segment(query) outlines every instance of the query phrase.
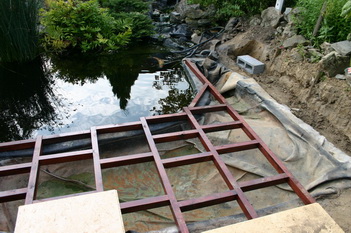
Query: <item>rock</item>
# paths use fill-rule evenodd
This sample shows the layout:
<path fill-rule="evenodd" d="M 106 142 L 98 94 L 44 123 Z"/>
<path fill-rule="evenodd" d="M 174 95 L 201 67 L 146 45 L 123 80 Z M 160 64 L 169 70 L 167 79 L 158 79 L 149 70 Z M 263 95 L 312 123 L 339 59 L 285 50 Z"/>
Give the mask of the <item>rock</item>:
<path fill-rule="evenodd" d="M 174 49 L 181 50 L 183 49 L 183 46 L 182 46 L 170 38 L 168 38 L 164 40 L 163 45 L 166 47 Z"/>
<path fill-rule="evenodd" d="M 252 17 L 249 23 L 249 24 L 252 28 L 252 26 L 257 26 L 261 24 L 262 20 L 260 15 L 256 15 Z"/>
<path fill-rule="evenodd" d="M 351 33 L 349 33 L 347 37 L 347 40 L 350 41 L 351 41 Z"/>
<path fill-rule="evenodd" d="M 296 34 L 296 29 L 294 28 L 292 24 L 289 23 L 284 29 L 282 33 L 282 36 L 285 38 L 289 38 L 296 35 L 297 33 Z"/>
<path fill-rule="evenodd" d="M 261 16 L 262 20 L 261 25 L 263 27 L 271 27 L 276 28 L 278 25 L 283 16 L 283 15 L 276 10 L 275 7 L 270 7 L 263 11 L 262 10 Z"/>
<path fill-rule="evenodd" d="M 160 22 L 168 22 L 170 18 L 171 17 L 167 14 L 160 14 Z"/>
<path fill-rule="evenodd" d="M 346 80 L 346 76 L 341 74 L 338 74 L 334 77 L 337 79 L 342 80 Z"/>
<path fill-rule="evenodd" d="M 171 12 L 170 17 L 170 22 L 173 24 L 179 24 L 183 21 L 182 20 L 180 16 L 180 13 L 176 12 Z"/>
<path fill-rule="evenodd" d="M 304 61 L 304 55 L 305 51 L 301 52 L 296 48 L 293 48 L 290 53 L 289 56 L 294 62 L 300 62 Z"/>
<path fill-rule="evenodd" d="M 216 87 L 219 91 L 220 93 L 224 93 L 231 90 L 235 89 L 236 86 L 238 81 L 245 79 L 245 77 L 235 72 L 228 72 L 224 74 L 223 74 L 218 82 L 217 81 Z"/>
<path fill-rule="evenodd" d="M 284 27 L 280 26 L 278 28 L 277 26 L 276 33 L 278 34 L 282 34 L 284 30 Z"/>
<path fill-rule="evenodd" d="M 322 50 L 324 55 L 326 55 L 334 51 L 335 51 L 331 46 L 331 44 L 327 42 L 323 42 L 320 46 Z"/>
<path fill-rule="evenodd" d="M 236 18 L 230 18 L 225 27 L 225 31 L 228 32 L 232 32 L 235 28 L 235 27 L 239 22 L 240 21 Z"/>
<path fill-rule="evenodd" d="M 305 45 L 309 43 L 302 35 L 296 35 L 292 37 L 287 39 L 283 42 L 283 47 L 286 48 L 291 48 L 295 47 L 300 44 L 301 44 Z"/>
<path fill-rule="evenodd" d="M 289 23 L 297 23 L 297 24 L 302 22 L 301 11 L 302 13 L 303 9 L 304 8 L 299 7 L 292 9 L 288 14 L 284 14 L 284 16 L 285 20 Z"/>
<path fill-rule="evenodd" d="M 335 51 L 344 56 L 350 56 L 351 54 L 351 41 L 345 40 L 347 41 L 342 41 L 335 43 L 331 44 L 331 46 Z"/>
<path fill-rule="evenodd" d="M 328 54 L 321 59 L 318 64 L 319 64 L 321 69 L 330 77 L 334 77 L 338 74 L 340 74 L 344 73 L 345 68 L 348 67 L 349 63 L 349 57 L 340 55 L 335 51 Z"/>
<path fill-rule="evenodd" d="M 173 37 L 184 37 L 189 38 L 191 37 L 191 33 L 192 33 L 190 29 L 189 29 L 187 24 L 180 24 L 179 26 L 178 24 L 170 34 Z"/>

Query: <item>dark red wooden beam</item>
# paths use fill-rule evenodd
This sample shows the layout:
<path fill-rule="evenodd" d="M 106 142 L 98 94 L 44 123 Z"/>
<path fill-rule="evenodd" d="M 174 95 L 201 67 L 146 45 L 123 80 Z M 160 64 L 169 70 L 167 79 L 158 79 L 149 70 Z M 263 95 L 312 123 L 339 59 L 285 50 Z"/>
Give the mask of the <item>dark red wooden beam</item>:
<path fill-rule="evenodd" d="M 167 195 L 162 195 L 164 196 L 153 197 L 140 200 L 131 201 L 127 202 L 120 203 L 121 209 L 122 214 L 125 214 L 134 212 L 141 211 L 149 209 L 157 208 L 165 206 L 170 205 L 170 203 Z"/>
<path fill-rule="evenodd" d="M 5 191 L 0 192 L 0 203 L 25 199 L 27 191 L 27 188 L 20 188 L 22 189 L 18 189 Z"/>
<path fill-rule="evenodd" d="M 100 160 L 101 168 L 104 169 L 114 167 L 129 165 L 141 163 L 149 162 L 153 161 L 153 156 L 151 152 L 149 152 L 145 153 L 132 155 L 124 156 L 109 158 L 105 158 Z"/>

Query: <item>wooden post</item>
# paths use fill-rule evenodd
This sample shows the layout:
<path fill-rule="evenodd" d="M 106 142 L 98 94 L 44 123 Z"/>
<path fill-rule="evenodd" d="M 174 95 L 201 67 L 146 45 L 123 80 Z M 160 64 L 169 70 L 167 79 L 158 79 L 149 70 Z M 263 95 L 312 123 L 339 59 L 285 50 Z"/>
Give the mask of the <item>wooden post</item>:
<path fill-rule="evenodd" d="M 327 3 L 327 1 L 324 1 L 323 6 L 322 6 L 320 14 L 318 19 L 314 28 L 313 35 L 312 33 L 313 37 L 317 36 L 319 29 L 320 29 L 323 18 L 326 11 Z"/>

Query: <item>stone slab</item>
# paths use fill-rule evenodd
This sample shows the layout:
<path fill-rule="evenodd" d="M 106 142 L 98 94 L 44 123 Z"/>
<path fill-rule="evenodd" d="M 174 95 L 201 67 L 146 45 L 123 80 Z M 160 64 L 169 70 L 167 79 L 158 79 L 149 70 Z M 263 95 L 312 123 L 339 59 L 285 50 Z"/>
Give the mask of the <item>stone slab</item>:
<path fill-rule="evenodd" d="M 30 232 L 41 233 L 63 233 L 81 233 L 86 232 L 93 233 L 97 232 L 112 233 L 125 233 L 117 192 L 116 190 L 111 190 L 109 191 L 101 192 L 60 199 L 27 205 L 21 206 L 19 208 L 15 230 L 15 233 L 26 233 Z"/>
<path fill-rule="evenodd" d="M 340 54 L 344 56 L 350 56 L 351 54 L 351 41 L 342 41 L 335 43 L 331 44 L 331 47 Z"/>
<path fill-rule="evenodd" d="M 321 233 L 342 233 L 344 232 L 328 214 L 318 203 L 312 204 L 284 211 L 266 216 L 243 222 L 212 230 L 203 233 L 253 233 L 251 232 L 260 233 L 308 233 L 312 233 L 316 232 Z"/>

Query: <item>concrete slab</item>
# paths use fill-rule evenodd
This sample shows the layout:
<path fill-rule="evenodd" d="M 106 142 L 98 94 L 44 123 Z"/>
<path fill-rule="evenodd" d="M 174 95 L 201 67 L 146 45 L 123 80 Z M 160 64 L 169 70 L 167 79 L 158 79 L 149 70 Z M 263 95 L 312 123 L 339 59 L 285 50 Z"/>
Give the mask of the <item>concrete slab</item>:
<path fill-rule="evenodd" d="M 258 233 L 276 232 L 277 233 L 310 233 L 315 232 L 322 233 L 342 233 L 344 232 L 328 214 L 318 203 L 316 203 L 280 212 L 270 215 L 247 221 L 212 230 L 203 233 L 251 233 L 253 232 Z"/>
<path fill-rule="evenodd" d="M 91 233 L 95 232 L 114 233 L 125 233 L 117 192 L 116 190 L 102 192 L 96 193 L 61 199 L 39 203 L 21 206 L 19 208 L 15 230 L 15 233 L 26 233 L 30 232 L 41 233 L 63 233 L 80 233 L 87 232 Z"/>

